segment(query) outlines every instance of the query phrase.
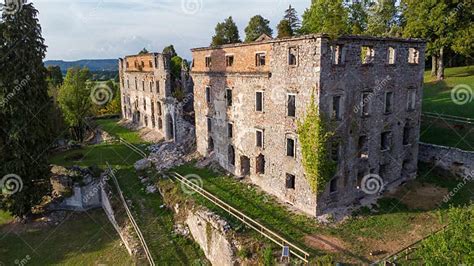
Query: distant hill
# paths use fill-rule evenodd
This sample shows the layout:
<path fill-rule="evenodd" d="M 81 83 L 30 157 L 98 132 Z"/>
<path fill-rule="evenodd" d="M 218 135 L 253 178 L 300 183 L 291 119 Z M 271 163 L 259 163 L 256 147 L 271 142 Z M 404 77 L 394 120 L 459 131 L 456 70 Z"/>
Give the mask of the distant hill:
<path fill-rule="evenodd" d="M 46 67 L 51 66 L 60 66 L 62 73 L 66 73 L 68 68 L 75 67 L 85 67 L 89 68 L 91 72 L 101 72 L 118 71 L 118 59 L 95 59 L 93 60 L 83 60 L 73 61 L 53 60 L 49 60 L 44 62 Z"/>

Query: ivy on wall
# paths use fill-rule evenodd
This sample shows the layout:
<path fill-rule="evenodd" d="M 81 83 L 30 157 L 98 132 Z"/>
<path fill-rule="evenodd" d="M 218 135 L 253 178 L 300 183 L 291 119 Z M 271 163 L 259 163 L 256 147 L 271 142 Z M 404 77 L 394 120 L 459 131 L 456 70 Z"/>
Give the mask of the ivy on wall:
<path fill-rule="evenodd" d="M 315 99 L 314 90 L 313 91 L 309 107 L 306 116 L 303 121 L 298 121 L 298 135 L 302 150 L 302 160 L 305 171 L 306 177 L 311 187 L 312 191 L 318 194 L 324 191 L 327 185 L 333 177 L 336 170 L 336 163 L 330 159 L 328 146 L 328 140 L 335 134 L 328 130 L 328 126 L 319 113 L 318 107 L 315 103 Z"/>

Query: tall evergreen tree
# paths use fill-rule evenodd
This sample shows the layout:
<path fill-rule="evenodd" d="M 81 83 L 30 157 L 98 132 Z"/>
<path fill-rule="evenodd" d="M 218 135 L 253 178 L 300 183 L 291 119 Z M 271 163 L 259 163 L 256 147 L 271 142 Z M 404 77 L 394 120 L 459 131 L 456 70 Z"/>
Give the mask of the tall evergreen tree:
<path fill-rule="evenodd" d="M 174 45 L 170 45 L 166 47 L 165 47 L 162 52 L 164 54 L 169 54 L 171 57 L 172 58 L 178 55 L 177 54 L 177 53 L 174 47 Z"/>
<path fill-rule="evenodd" d="M 271 37 L 273 33 L 273 31 L 269 25 L 270 21 L 266 19 L 259 15 L 256 15 L 250 19 L 249 23 L 245 30 L 246 35 L 245 42 L 250 42 L 254 41 L 258 38 L 263 34 L 266 34 Z"/>
<path fill-rule="evenodd" d="M 58 86 L 62 84 L 63 82 L 63 78 L 61 70 L 59 66 L 48 66 L 47 69 L 47 80 L 50 84 L 54 86 Z"/>
<path fill-rule="evenodd" d="M 359 1 L 354 1 L 348 6 L 349 16 L 349 25 L 351 34 L 358 35 L 365 33 L 367 31 L 368 21 L 368 11 L 370 4 L 370 0 L 361 0 Z"/>
<path fill-rule="evenodd" d="M 296 9 L 289 5 L 289 8 L 285 11 L 284 20 L 286 20 L 288 21 L 291 28 L 291 31 L 294 33 L 298 32 L 301 26 L 301 23 L 297 13 Z"/>
<path fill-rule="evenodd" d="M 379 0 L 379 1 L 372 3 L 369 9 L 369 13 L 367 29 L 367 34 L 375 36 L 392 36 L 392 30 L 397 24 L 397 11 L 396 0 Z"/>
<path fill-rule="evenodd" d="M 348 13 L 346 8 L 344 7 L 343 0 L 312 0 L 312 3 L 309 9 L 307 9 L 303 15 L 303 20 L 301 29 L 302 33 L 324 33 L 328 34 L 333 38 L 348 33 Z"/>
<path fill-rule="evenodd" d="M 290 37 L 294 35 L 294 33 L 288 20 L 282 19 L 284 20 L 281 20 L 277 27 L 278 33 L 277 38 L 281 38 Z"/>
<path fill-rule="evenodd" d="M 46 48 L 37 16 L 38 12 L 31 3 L 22 5 L 21 9 L 15 13 L 3 13 L 0 23 L 0 145 L 0 186 L 0 208 L 8 210 L 15 216 L 22 217 L 30 212 L 32 207 L 38 204 L 46 193 L 50 191 L 49 174 L 49 168 L 47 160 L 47 151 L 53 143 L 52 124 L 49 117 L 52 111 L 52 101 L 47 92 L 46 69 L 43 64 Z"/>
<path fill-rule="evenodd" d="M 223 22 L 217 24 L 215 30 L 215 34 L 212 38 L 212 41 L 211 46 L 216 46 L 226 44 L 237 43 L 241 42 L 239 34 L 239 31 L 237 26 L 233 20 L 231 16 L 228 18 Z"/>

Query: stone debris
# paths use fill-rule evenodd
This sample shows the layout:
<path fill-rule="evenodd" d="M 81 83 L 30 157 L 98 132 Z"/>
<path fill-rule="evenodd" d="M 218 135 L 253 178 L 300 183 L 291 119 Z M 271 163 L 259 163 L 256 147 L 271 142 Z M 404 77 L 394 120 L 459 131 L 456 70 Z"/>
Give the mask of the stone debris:
<path fill-rule="evenodd" d="M 182 224 L 177 223 L 179 224 L 175 224 L 173 232 L 178 235 L 179 235 L 187 237 L 190 235 L 190 231 L 188 227 Z"/>
<path fill-rule="evenodd" d="M 157 187 L 154 185 L 151 185 L 147 186 L 146 190 L 147 194 L 153 194 L 157 192 Z"/>
<path fill-rule="evenodd" d="M 144 171 L 152 167 L 151 161 L 147 159 L 144 159 L 137 161 L 134 165 L 136 171 Z"/>

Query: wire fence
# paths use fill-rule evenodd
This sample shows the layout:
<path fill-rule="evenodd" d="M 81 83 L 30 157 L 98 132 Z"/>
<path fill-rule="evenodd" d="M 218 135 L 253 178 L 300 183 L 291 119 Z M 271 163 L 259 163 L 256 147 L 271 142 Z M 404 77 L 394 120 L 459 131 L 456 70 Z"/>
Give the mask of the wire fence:
<path fill-rule="evenodd" d="M 437 113 L 427 112 L 425 112 L 421 115 L 426 118 L 437 119 L 442 119 L 449 122 L 455 123 L 459 123 L 471 125 L 474 125 L 474 119 L 472 118 L 463 117 L 450 115 L 443 114 Z"/>

